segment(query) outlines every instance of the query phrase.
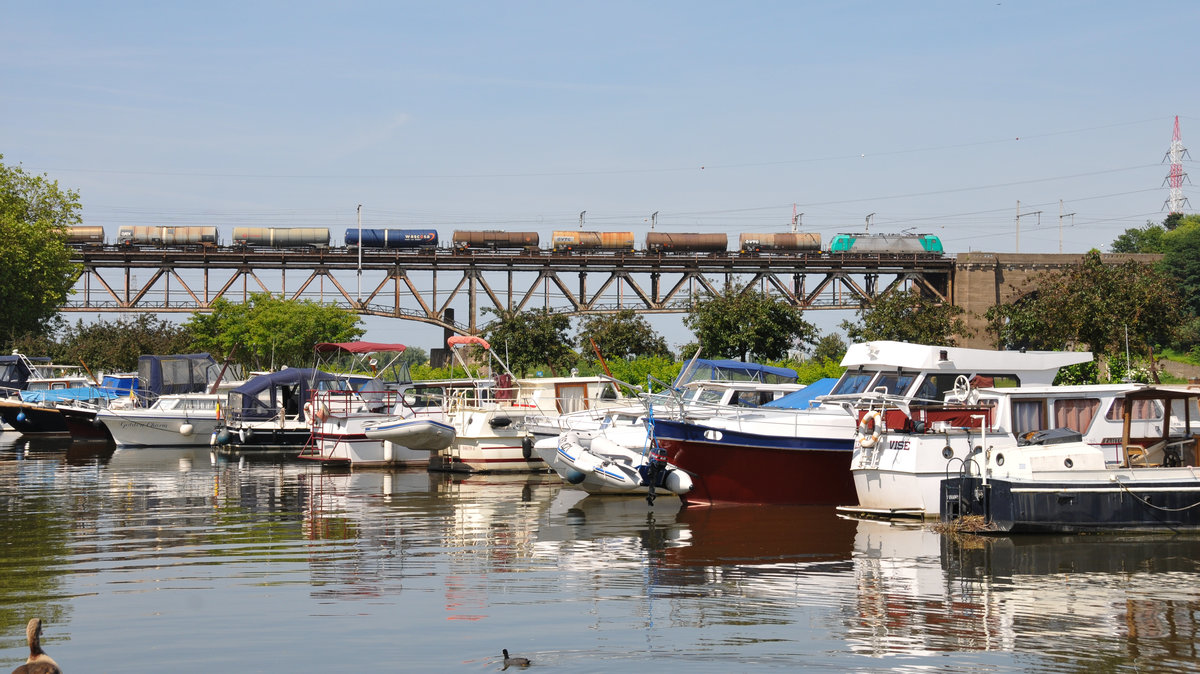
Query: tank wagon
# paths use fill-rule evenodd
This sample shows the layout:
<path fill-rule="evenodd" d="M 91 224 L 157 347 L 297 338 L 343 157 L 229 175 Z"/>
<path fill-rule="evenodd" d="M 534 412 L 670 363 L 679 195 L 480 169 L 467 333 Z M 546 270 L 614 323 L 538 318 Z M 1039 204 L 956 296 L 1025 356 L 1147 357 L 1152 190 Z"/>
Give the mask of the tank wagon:
<path fill-rule="evenodd" d="M 781 253 L 820 252 L 821 248 L 821 238 L 819 234 L 811 233 L 742 233 L 739 238 L 739 250 L 744 253 L 776 252 Z"/>
<path fill-rule="evenodd" d="M 330 240 L 330 232 L 329 228 L 311 227 L 283 227 L 279 228 L 261 227 L 233 227 L 232 240 L 234 245 L 261 247 L 328 247 Z"/>
<path fill-rule="evenodd" d="M 504 250 L 520 249 L 525 250 L 536 250 L 539 245 L 539 236 L 537 232 L 510 232 L 502 230 L 494 230 L 472 231 L 456 230 L 453 234 L 452 244 L 455 250 L 465 251 L 473 249 Z"/>
<path fill-rule="evenodd" d="M 67 236 L 67 241 L 68 245 L 79 246 L 98 246 L 104 244 L 104 230 L 102 226 L 84 226 L 77 225 L 68 227 Z"/>
<path fill-rule="evenodd" d="M 937 236 L 927 234 L 921 235 L 880 234 L 873 235 L 860 234 L 837 234 L 830 240 L 829 253 L 882 253 L 886 254 L 905 253 L 930 254 L 940 255 L 944 253 L 942 243 Z"/>
<path fill-rule="evenodd" d="M 436 230 L 430 229 L 362 229 L 362 246 L 366 248 L 399 249 L 434 248 L 438 245 L 438 234 Z M 359 242 L 359 230 L 355 228 L 347 228 L 344 239 L 346 246 L 357 246 Z"/>
<path fill-rule="evenodd" d="M 186 245 L 217 245 L 218 241 L 217 227 L 213 226 L 121 226 L 118 231 L 117 243 L 124 246 L 141 245 L 169 246 Z"/>
<path fill-rule="evenodd" d="M 560 231 L 554 231 L 551 237 L 554 252 L 586 251 L 595 251 L 608 252 L 612 251 L 629 252 L 634 252 L 637 246 L 633 232 Z"/>
<path fill-rule="evenodd" d="M 649 232 L 646 237 L 645 248 L 647 252 L 656 253 L 716 253 L 726 251 L 728 244 L 728 238 L 726 234 L 692 234 L 657 232 Z"/>

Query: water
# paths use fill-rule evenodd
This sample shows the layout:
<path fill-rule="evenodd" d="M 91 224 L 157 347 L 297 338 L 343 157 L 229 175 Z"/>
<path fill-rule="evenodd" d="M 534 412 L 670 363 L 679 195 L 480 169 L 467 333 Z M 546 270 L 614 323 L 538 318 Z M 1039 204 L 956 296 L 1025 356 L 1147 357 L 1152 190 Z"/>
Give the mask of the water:
<path fill-rule="evenodd" d="M 824 507 L 682 509 L 666 497 L 649 509 L 641 498 L 586 497 L 549 476 L 479 476 L 463 479 L 417 472 L 333 472 L 311 464 L 213 459 L 207 451 L 121 450 L 33 443 L 0 436 L 0 497 L 4 505 L 0 567 L 0 672 L 24 661 L 24 624 L 33 616 L 45 619 L 44 646 L 67 672 L 348 671 L 376 668 L 405 671 L 499 671 L 501 648 L 534 661 L 533 671 L 601 672 L 619 669 L 712 672 L 810 669 L 814 671 L 1195 671 L 1200 615 L 1200 538 L 1159 536 L 950 539 L 924 529 L 846 520 Z"/>

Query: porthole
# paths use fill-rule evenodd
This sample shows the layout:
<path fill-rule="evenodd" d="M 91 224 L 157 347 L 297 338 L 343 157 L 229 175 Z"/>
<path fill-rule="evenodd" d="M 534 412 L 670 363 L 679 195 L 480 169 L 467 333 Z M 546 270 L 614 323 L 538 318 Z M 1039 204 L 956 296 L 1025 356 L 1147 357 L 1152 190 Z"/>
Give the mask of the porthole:
<path fill-rule="evenodd" d="M 1005 457 L 1002 453 L 1001 454 L 997 454 L 996 458 L 996 462 L 997 466 L 1003 466 L 1005 461 Z"/>
<path fill-rule="evenodd" d="M 1064 461 L 1064 465 L 1067 469 L 1072 468 L 1074 464 L 1072 459 L 1068 457 Z"/>
<path fill-rule="evenodd" d="M 949 460 L 954 456 L 954 451 L 949 445 L 945 445 L 942 451 L 943 458 Z"/>

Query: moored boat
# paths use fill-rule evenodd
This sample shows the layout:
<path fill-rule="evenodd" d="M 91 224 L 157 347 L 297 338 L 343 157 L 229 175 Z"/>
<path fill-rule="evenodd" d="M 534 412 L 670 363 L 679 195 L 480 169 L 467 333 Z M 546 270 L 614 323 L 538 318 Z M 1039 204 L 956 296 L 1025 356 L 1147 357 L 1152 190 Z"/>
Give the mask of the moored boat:
<path fill-rule="evenodd" d="M 600 434 L 585 440 L 576 432 L 567 432 L 558 437 L 539 440 L 533 450 L 567 482 L 594 494 L 653 494 L 655 489 L 679 495 L 686 494 L 693 486 L 688 474 L 667 463 L 657 451 L 635 451 Z"/>
<path fill-rule="evenodd" d="M 738 409 L 701 420 L 656 419 L 655 433 L 670 462 L 692 475 L 696 487 L 682 498 L 689 503 L 757 503 L 847 505 L 857 502 L 850 467 L 857 421 L 849 406 L 865 392 L 890 394 L 917 400 L 940 401 L 961 375 L 976 385 L 1050 385 L 1061 367 L 1091 360 L 1090 352 L 1011 352 L 879 341 L 851 345 L 841 364 L 847 370 L 817 406 L 791 409 L 768 404 L 758 408 Z"/>
<path fill-rule="evenodd" d="M 1190 428 L 1200 391 L 1189 387 L 1140 385 L 1122 396 L 1121 462 L 1106 462 L 1105 450 L 1083 440 L 1082 435 L 1031 437 L 1026 442 L 998 443 L 987 447 L 941 483 L 941 519 L 949 523 L 959 519 L 971 523 L 970 528 L 985 533 L 1070 533 L 1126 531 L 1194 531 L 1200 529 L 1200 442 Z M 1139 402 L 1158 401 L 1167 416 L 1156 435 L 1138 435 L 1133 421 Z M 1170 415 L 1181 407 L 1184 424 L 1170 424 Z"/>

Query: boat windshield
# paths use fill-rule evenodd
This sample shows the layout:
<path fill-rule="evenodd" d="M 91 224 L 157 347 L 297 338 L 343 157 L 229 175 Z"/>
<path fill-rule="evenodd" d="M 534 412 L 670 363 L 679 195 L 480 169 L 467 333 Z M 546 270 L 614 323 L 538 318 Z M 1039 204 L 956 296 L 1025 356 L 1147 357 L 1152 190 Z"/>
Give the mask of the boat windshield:
<path fill-rule="evenodd" d="M 872 371 L 861 371 L 853 372 L 847 371 L 830 392 L 831 395 L 848 394 L 854 394 L 861 393 L 866 390 L 869 383 L 874 377 L 876 373 Z"/>
<path fill-rule="evenodd" d="M 911 387 L 917 376 L 917 373 L 881 373 L 877 379 L 871 386 L 871 390 L 878 390 L 882 388 L 884 393 L 892 395 L 904 395 Z"/>

